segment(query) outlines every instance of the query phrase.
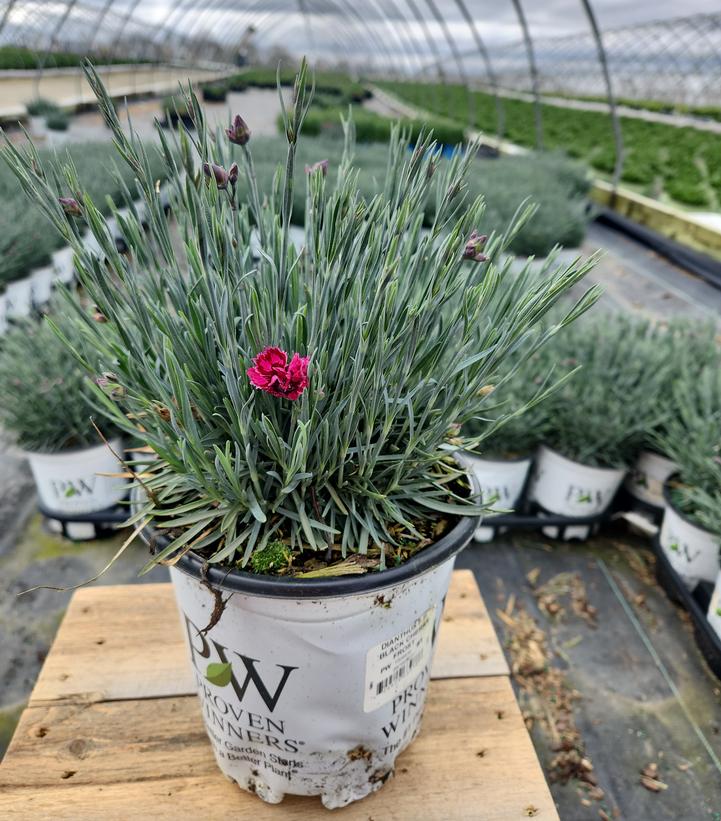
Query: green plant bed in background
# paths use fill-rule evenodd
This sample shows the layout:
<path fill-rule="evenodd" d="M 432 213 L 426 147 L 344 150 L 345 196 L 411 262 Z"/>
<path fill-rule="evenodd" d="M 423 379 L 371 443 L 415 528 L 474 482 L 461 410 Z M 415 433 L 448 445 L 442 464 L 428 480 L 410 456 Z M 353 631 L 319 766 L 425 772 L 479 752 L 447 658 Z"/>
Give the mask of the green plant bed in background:
<path fill-rule="evenodd" d="M 227 85 L 220 83 L 213 83 L 202 86 L 202 99 L 209 102 L 222 102 L 226 100 L 228 89 Z"/>
<path fill-rule="evenodd" d="M 60 110 L 58 105 L 52 101 L 44 98 L 39 97 L 26 104 L 27 113 L 31 116 L 46 116 Z"/>
<path fill-rule="evenodd" d="M 589 181 L 583 167 L 557 154 L 534 154 L 522 158 L 476 159 L 474 173 L 469 176 L 466 197 L 469 203 L 480 194 L 484 195 L 487 204 L 482 231 L 490 234 L 492 230 L 501 230 L 510 220 L 522 202 L 527 199 L 538 204 L 538 211 L 521 229 L 511 243 L 510 249 L 517 254 L 546 255 L 556 243 L 575 248 L 584 238 L 587 221 L 585 196 L 589 188 Z M 335 179 L 343 145 L 341 141 L 328 134 L 314 138 L 306 137 L 300 145 L 294 196 L 293 221 L 302 225 L 306 201 L 303 181 L 304 167 L 323 159 L 329 159 L 328 177 Z M 359 187 L 364 197 L 368 198 L 382 189 L 386 174 L 386 151 L 380 144 L 358 144 L 355 151 L 355 164 L 359 169 Z M 266 138 L 254 145 L 254 158 L 261 192 L 270 193 L 278 154 L 283 138 Z M 436 203 L 431 197 L 426 206 L 425 221 L 428 225 L 432 220 Z M 241 180 L 239 184 L 241 199 L 247 196 Z M 305 131 L 313 114 L 311 109 L 305 124 Z M 354 109 L 354 119 L 359 112 Z"/>
<path fill-rule="evenodd" d="M 721 197 L 721 139 L 714 133 L 626 117 L 621 119 L 626 154 L 622 181 L 642 186 L 643 192 L 653 196 L 660 194 L 687 206 L 706 208 L 716 207 Z M 559 149 L 587 163 L 602 174 L 611 174 L 614 168 L 615 152 L 612 126 L 608 113 L 585 111 L 542 104 L 544 144 L 546 148 Z M 435 86 L 419 83 L 381 82 L 379 86 L 426 110 L 432 110 L 437 98 L 441 107 L 435 113 L 453 117 L 459 123 L 468 125 L 468 93 L 464 87 L 457 85 Z M 506 98 L 503 102 L 506 118 L 505 139 L 528 148 L 535 145 L 534 107 L 531 102 Z M 490 94 L 474 92 L 476 126 L 489 134 L 495 134 L 497 129 L 495 101 Z"/>
<path fill-rule="evenodd" d="M 343 94 L 345 102 L 360 102 L 373 95 L 364 84 L 352 80 L 346 75 L 340 73 L 324 71 L 314 72 L 315 90 L 317 94 L 326 92 Z M 281 86 L 293 86 L 295 75 L 295 68 L 282 68 L 278 76 L 275 68 L 267 68 L 259 67 L 249 69 L 231 78 L 226 82 L 241 82 L 248 86 L 275 89 L 279 78 Z"/>
<path fill-rule="evenodd" d="M 361 143 L 384 143 L 388 141 L 394 120 L 358 106 L 353 106 L 353 115 L 357 140 Z M 341 116 L 347 116 L 347 108 L 319 107 L 313 106 L 309 112 L 305 122 L 305 133 L 310 136 L 317 136 L 323 134 L 340 138 L 342 134 Z M 454 146 L 464 141 L 464 129 L 459 124 L 440 118 L 428 121 L 416 120 L 402 120 L 403 126 L 409 131 L 411 141 L 415 142 L 423 128 L 432 128 L 436 139 L 444 145 Z M 282 133 L 282 117 L 278 117 L 278 131 Z"/>
<path fill-rule="evenodd" d="M 42 217 L 37 209 L 23 194 L 14 175 L 3 163 L 0 167 L 0 197 L 4 205 L 0 212 L 0 292 L 8 282 L 21 278 L 36 268 L 50 263 L 52 252 L 63 246 L 62 239 Z M 110 209 L 104 199 L 109 196 L 117 203 L 123 202 L 123 193 L 115 183 L 110 171 L 115 165 L 115 153 L 112 145 L 104 143 L 86 143 L 57 152 L 60 158 L 69 156 L 75 164 L 86 189 L 92 191 L 96 203 L 107 213 Z M 158 151 L 150 147 L 148 151 L 154 169 L 161 175 L 162 167 Z M 127 185 L 132 188 L 133 175 L 125 165 L 120 170 Z M 54 152 L 48 149 L 41 151 L 41 155 L 49 158 Z"/>
<path fill-rule="evenodd" d="M 45 69 L 59 68 L 80 67 L 87 56 L 86 54 L 56 51 L 48 53 L 40 52 L 24 47 L 6 45 L 0 47 L 0 70 L 37 70 L 42 64 Z M 95 56 L 95 61 L 98 66 L 120 64 L 153 64 L 157 62 L 147 59 L 118 58 L 99 54 Z"/>

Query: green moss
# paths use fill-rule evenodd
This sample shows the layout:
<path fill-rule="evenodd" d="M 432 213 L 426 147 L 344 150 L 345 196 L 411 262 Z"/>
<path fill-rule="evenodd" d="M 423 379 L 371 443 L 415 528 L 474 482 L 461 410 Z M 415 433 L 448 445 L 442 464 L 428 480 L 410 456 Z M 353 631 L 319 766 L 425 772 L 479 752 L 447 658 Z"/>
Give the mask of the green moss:
<path fill-rule="evenodd" d="M 43 527 L 41 514 L 37 514 L 31 518 L 25 531 L 20 541 L 15 548 L 16 555 L 25 555 L 28 561 L 45 561 L 83 552 L 100 549 L 107 551 L 109 539 L 74 542 L 57 535 L 49 533 Z M 118 539 L 118 547 L 124 536 L 120 534 L 112 539 Z"/>
<path fill-rule="evenodd" d="M 23 711 L 26 705 L 23 703 L 18 705 L 14 705 L 0 709 L 0 759 L 4 755 Z"/>
<path fill-rule="evenodd" d="M 272 570 L 277 570 L 289 564 L 292 556 L 290 549 L 286 544 L 280 541 L 270 542 L 264 550 L 254 553 L 251 557 L 250 562 L 252 569 L 255 573 L 264 574 Z"/>

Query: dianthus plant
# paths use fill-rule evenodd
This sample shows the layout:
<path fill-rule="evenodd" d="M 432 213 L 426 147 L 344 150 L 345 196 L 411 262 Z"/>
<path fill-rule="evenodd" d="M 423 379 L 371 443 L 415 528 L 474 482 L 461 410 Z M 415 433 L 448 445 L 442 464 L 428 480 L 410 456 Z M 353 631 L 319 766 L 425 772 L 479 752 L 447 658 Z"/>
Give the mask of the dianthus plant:
<path fill-rule="evenodd" d="M 171 135 L 158 130 L 167 168 L 169 217 L 139 138 L 125 133 L 95 72 L 87 71 L 120 155 L 135 171 L 137 190 L 126 194 L 143 202 L 116 216 L 129 250 L 120 255 L 103 216 L 80 188 L 74 168 L 44 171 L 36 153 L 5 146 L 5 155 L 23 186 L 75 248 L 80 280 L 107 322 L 76 318 L 111 376 L 107 394 L 97 390 L 104 412 L 153 451 L 140 479 L 146 499 L 134 522 L 150 521 L 171 539 L 153 563 L 192 548 L 213 563 L 244 568 L 253 554 L 281 541 L 291 554 L 317 550 L 329 560 L 354 552 L 376 555 L 380 570 L 400 543 L 427 543 L 428 521 L 481 512 L 448 443 L 459 426 L 478 414 L 492 383 L 514 363 L 587 307 L 596 294 L 585 295 L 553 327 L 538 331 L 540 319 L 585 273 L 590 263 L 577 263 L 531 278 L 511 278 L 504 250 L 532 209 L 524 208 L 506 231 L 483 237 L 483 200 L 462 206 L 466 179 L 476 171 L 475 144 L 442 161 L 430 136 L 420 139 L 412 150 L 397 129 L 392 138 L 381 192 L 369 200 L 360 195 L 353 163 L 353 123 L 345 122 L 345 150 L 332 187 L 322 158 L 304 171 L 307 190 L 304 229 L 300 238 L 290 233 L 296 147 L 312 94 L 304 62 L 297 78 L 292 105 L 284 110 L 287 149 L 271 190 L 258 191 L 249 143 L 251 128 L 239 117 L 212 136 L 192 90 L 186 89 L 196 128 Z M 436 198 L 435 218 L 429 230 L 423 230 L 423 209 L 429 193 Z M 86 224 L 103 253 L 91 252 L 80 239 Z M 239 174 L 247 177 L 247 199 L 235 195 Z"/>

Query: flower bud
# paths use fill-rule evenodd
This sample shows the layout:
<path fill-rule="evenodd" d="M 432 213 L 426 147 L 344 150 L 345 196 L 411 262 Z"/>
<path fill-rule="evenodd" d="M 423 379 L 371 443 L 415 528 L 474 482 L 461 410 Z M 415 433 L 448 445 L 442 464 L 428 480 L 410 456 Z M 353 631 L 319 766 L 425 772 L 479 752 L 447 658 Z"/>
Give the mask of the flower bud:
<path fill-rule="evenodd" d="M 96 309 L 92 317 L 95 322 L 100 323 L 107 323 L 108 321 L 107 317 L 103 314 L 100 310 Z"/>
<path fill-rule="evenodd" d="M 234 188 L 237 183 L 239 176 L 239 169 L 238 164 L 234 162 L 230 167 L 228 173 L 228 179 L 231 184 Z"/>
<path fill-rule="evenodd" d="M 226 189 L 229 181 L 228 174 L 223 167 L 213 163 L 206 163 L 203 164 L 203 169 L 205 176 L 209 179 L 214 179 L 218 188 L 221 189 Z"/>
<path fill-rule="evenodd" d="M 488 258 L 482 252 L 487 240 L 487 235 L 481 235 L 475 230 L 473 230 L 465 246 L 463 254 L 463 259 L 471 260 L 479 262 L 486 261 Z"/>
<path fill-rule="evenodd" d="M 250 140 L 251 132 L 244 120 L 240 115 L 236 115 L 233 119 L 230 126 L 226 131 L 226 135 L 231 143 L 243 146 L 247 144 Z"/>
<path fill-rule="evenodd" d="M 324 177 L 327 176 L 328 169 L 329 165 L 329 159 L 324 159 L 313 164 L 305 166 L 305 173 L 310 175 L 318 171 L 320 171 Z"/>
<path fill-rule="evenodd" d="M 82 216 L 82 209 L 80 204 L 74 197 L 59 197 L 58 200 L 66 215 L 74 217 Z"/>

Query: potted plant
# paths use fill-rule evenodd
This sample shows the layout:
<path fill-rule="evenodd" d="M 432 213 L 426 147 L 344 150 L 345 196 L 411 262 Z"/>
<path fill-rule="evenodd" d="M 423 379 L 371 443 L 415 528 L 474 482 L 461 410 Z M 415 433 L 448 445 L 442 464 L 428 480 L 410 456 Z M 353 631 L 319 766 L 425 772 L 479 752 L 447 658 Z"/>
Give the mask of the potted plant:
<path fill-rule="evenodd" d="M 660 386 L 665 385 L 668 363 L 664 362 L 649 323 L 600 312 L 572 325 L 562 334 L 557 334 L 546 354 L 568 369 L 581 367 L 551 398 L 547 409 L 549 421 L 544 444 L 539 448 L 529 488 L 529 496 L 542 512 L 583 518 L 600 515 L 607 510 L 625 476 L 629 464 L 635 460 L 647 430 L 665 415 L 658 405 Z M 564 538 L 586 538 L 591 530 L 586 524 L 564 528 Z M 548 526 L 542 531 L 550 537 L 559 536 L 559 528 Z"/>
<path fill-rule="evenodd" d="M 655 335 L 656 343 L 664 350 L 664 359 L 670 364 L 667 369 L 668 383 L 659 393 L 668 412 L 668 417 L 673 418 L 675 413 L 671 399 L 676 395 L 683 397 L 688 390 L 694 390 L 696 382 L 704 368 L 719 361 L 715 324 L 682 319 L 673 321 L 666 327 L 659 328 Z M 636 507 L 651 514 L 660 521 L 664 506 L 664 485 L 667 479 L 679 469 L 676 463 L 660 450 L 659 440 L 664 437 L 664 421 L 646 432 L 643 446 L 624 483 L 624 487 Z"/>
<path fill-rule="evenodd" d="M 536 353 L 508 374 L 498 386 L 488 386 L 487 394 L 491 400 L 496 400 L 495 411 L 502 411 L 499 421 L 489 419 L 487 415 L 470 420 L 462 429 L 466 439 L 479 442 L 474 449 L 464 451 L 463 460 L 472 470 L 478 483 L 483 501 L 491 506 L 490 510 L 502 513 L 516 511 L 522 502 L 535 451 L 542 442 L 549 422 L 549 404 L 544 401 L 556 386 L 548 387 L 543 383 L 553 366 L 549 358 Z M 496 535 L 492 515 L 487 515 L 477 527 L 474 536 L 477 541 L 489 541 Z M 544 350 L 552 349 L 552 344 L 547 343 Z"/>
<path fill-rule="evenodd" d="M 202 97 L 204 101 L 211 102 L 224 102 L 227 96 L 228 88 L 227 84 L 220 82 L 214 82 L 216 83 L 204 84 L 202 87 Z"/>
<path fill-rule="evenodd" d="M 176 94 L 164 97 L 161 102 L 161 108 L 163 115 L 162 124 L 164 128 L 177 127 L 180 122 L 187 128 L 192 127 L 193 121 L 187 98 L 181 94 Z"/>
<path fill-rule="evenodd" d="M 0 347 L 0 424 L 26 453 L 43 510 L 49 515 L 78 515 L 104 510 L 115 505 L 127 493 L 127 482 L 106 474 L 117 474 L 120 466 L 115 455 L 121 453 L 122 443 L 112 422 L 99 420 L 99 428 L 110 444 L 103 442 L 91 421 L 94 411 L 91 381 L 72 353 L 46 321 L 27 320 L 16 323 L 3 337 Z M 59 329 L 76 345 L 80 342 L 73 322 L 59 315 L 56 320 Z"/>
<path fill-rule="evenodd" d="M 659 539 L 661 547 L 673 567 L 691 590 L 702 580 L 714 583 L 719 570 L 719 545 L 721 541 L 721 439 L 718 434 L 721 427 L 721 372 L 715 364 L 704 369 L 693 384 L 683 382 L 678 385 L 675 394 L 677 414 L 668 420 L 663 431 L 658 434 L 658 444 L 678 467 L 678 472 L 668 479 L 664 487 L 666 504 Z"/>
<path fill-rule="evenodd" d="M 483 204 L 457 205 L 477 147 L 439 163 L 428 136 L 409 154 L 405 134 L 394 133 L 382 192 L 368 200 L 361 197 L 353 164 L 353 123 L 345 124 L 346 148 L 332 188 L 322 158 L 307 167 L 304 244 L 296 248 L 289 238 L 296 146 L 310 99 L 303 62 L 285 122 L 287 149 L 271 190 L 259 192 L 249 147 L 250 130 L 239 115 L 211 140 L 198 100 L 188 91 L 195 129 L 181 132 L 175 147 L 162 135 L 175 229 L 171 232 L 140 142 L 126 136 L 94 71 L 87 72 L 123 158 L 134 168 L 149 227 L 144 234 L 132 212 L 123 223 L 129 252 L 119 256 L 91 199 L 82 195 L 77 222 L 58 207 L 50 175 L 35 172 L 36 155 L 8 144 L 4 152 L 20 182 L 75 248 L 79 279 L 108 322 L 78 321 L 101 362 L 111 364 L 115 379 L 105 388 L 122 397 L 122 407 L 99 389 L 107 415 L 153 453 L 138 479 L 133 524 L 146 535 L 154 553 L 145 567 L 168 563 L 211 744 L 222 772 L 269 803 L 287 794 L 320 795 L 326 807 L 342 806 L 381 787 L 393 771 L 395 758 L 418 733 L 436 632 L 455 555 L 469 542 L 482 507 L 472 482 L 454 457 L 449 430 L 476 415 L 483 387 L 496 379 L 510 355 L 532 349 L 549 335 L 536 327 L 550 307 L 587 272 L 590 262 L 561 268 L 523 290 L 506 288 L 508 267 L 497 264 L 515 226 L 485 243 L 474 229 L 483 221 Z M 83 245 L 79 223 L 87 223 L 106 256 L 103 262 Z M 423 233 L 423 206 L 430 189 L 439 197 L 435 220 Z M 592 302 L 591 294 L 559 321 L 563 325 Z M 80 190 L 72 168 L 64 169 L 69 190 Z M 248 198 L 238 201 L 239 175 L 246 177 Z M 257 231 L 259 254 L 254 259 L 250 236 Z"/>

